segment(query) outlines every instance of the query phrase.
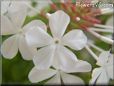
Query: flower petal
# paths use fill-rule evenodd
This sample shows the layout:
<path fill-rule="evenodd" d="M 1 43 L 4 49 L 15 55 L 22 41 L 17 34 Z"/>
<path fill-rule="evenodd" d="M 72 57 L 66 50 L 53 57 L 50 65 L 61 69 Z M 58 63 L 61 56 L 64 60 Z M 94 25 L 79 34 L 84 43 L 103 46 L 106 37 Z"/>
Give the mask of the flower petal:
<path fill-rule="evenodd" d="M 28 45 L 24 36 L 20 36 L 19 43 L 19 49 L 21 54 L 23 58 L 23 59 L 28 60 L 32 60 L 32 59 L 34 55 L 32 52 L 33 49 L 29 46 Z"/>
<path fill-rule="evenodd" d="M 57 74 L 45 83 L 47 85 L 60 85 L 61 84 L 60 73 L 58 71 Z"/>
<path fill-rule="evenodd" d="M 49 24 L 52 34 L 54 37 L 58 37 L 58 38 L 62 36 L 63 36 L 64 33 L 70 21 L 70 17 L 63 11 L 60 10 L 52 14 L 51 15 L 49 18 Z"/>
<path fill-rule="evenodd" d="M 107 65 L 110 67 L 107 67 L 107 71 L 109 78 L 114 79 L 114 65 L 113 64 L 111 65 Z"/>
<path fill-rule="evenodd" d="M 45 69 L 49 68 L 52 64 L 54 54 L 55 50 L 55 46 L 54 45 L 51 45 L 44 47 L 40 49 L 39 49 L 37 53 L 33 59 L 33 61 L 37 68 L 41 69 Z"/>
<path fill-rule="evenodd" d="M 40 27 L 42 29 L 46 31 L 47 31 L 47 27 L 46 27 L 45 23 L 44 23 L 40 20 L 33 20 L 33 21 L 29 23 L 23 27 L 24 31 L 26 32 L 31 29 L 34 28 Z"/>
<path fill-rule="evenodd" d="M 43 8 L 47 7 L 51 4 L 49 2 L 52 0 L 44 0 L 46 1 L 42 0 L 44 1 L 40 0 L 35 0 L 37 1 L 33 1 L 36 3 L 34 9 L 37 9 L 37 11 L 35 11 L 30 8 L 29 12 L 28 13 L 29 16 L 34 16 L 41 12 Z M 32 4 L 32 0 L 31 3 L 29 4 Z"/>
<path fill-rule="evenodd" d="M 57 69 L 61 69 L 62 71 L 65 67 L 66 70 L 69 65 L 70 67 L 74 65 L 75 62 L 77 62 L 77 57 L 69 50 L 63 46 L 59 45 L 57 45 L 57 46 L 54 57 L 53 66 Z"/>
<path fill-rule="evenodd" d="M 9 7 L 8 11 L 8 15 L 11 19 L 13 23 L 16 27 L 20 29 L 21 27 L 24 23 L 25 17 L 26 19 L 27 12 L 27 8 L 25 4 L 24 5 L 24 1 L 18 1 L 20 2 L 14 1 L 12 1 Z"/>
<path fill-rule="evenodd" d="M 80 30 L 73 30 L 69 32 L 63 37 L 63 39 L 62 40 L 64 45 L 68 46 L 73 49 L 78 50 L 80 50 L 85 47 L 85 46 L 87 42 L 87 38 L 84 33 Z"/>
<path fill-rule="evenodd" d="M 9 35 L 14 34 L 19 30 L 15 29 L 16 28 L 12 25 L 14 24 L 8 19 L 8 17 L 2 15 L 1 18 L 1 35 Z"/>
<path fill-rule="evenodd" d="M 80 78 L 76 76 L 62 72 L 61 74 L 62 80 L 65 85 L 73 85 L 80 84 L 84 84 L 83 80 Z"/>
<path fill-rule="evenodd" d="M 42 29 L 38 27 L 36 28 L 34 28 L 26 32 L 26 35 L 25 33 L 27 42 L 30 46 L 38 47 L 42 47 L 48 45 L 52 42 L 52 38 L 49 34 L 45 33 L 47 32 Z"/>
<path fill-rule="evenodd" d="M 110 53 L 109 54 L 107 64 L 108 65 L 113 65 L 114 63 L 114 55 Z"/>
<path fill-rule="evenodd" d="M 108 84 L 109 80 L 109 78 L 107 74 L 105 69 L 103 68 L 98 68 L 94 69 L 94 70 L 92 74 L 92 77 L 91 84 Z"/>
<path fill-rule="evenodd" d="M 106 64 L 108 60 L 108 58 L 110 54 L 110 52 L 109 51 L 105 51 L 100 54 L 96 64 L 100 66 L 102 66 Z"/>
<path fill-rule="evenodd" d="M 11 59 L 16 56 L 16 55 L 18 51 L 18 39 L 17 35 L 15 35 L 10 37 L 4 41 L 1 47 L 1 52 L 4 57 L 8 59 Z"/>
<path fill-rule="evenodd" d="M 1 4 L 1 13 L 2 15 L 7 12 L 10 2 L 11 1 L 2 1 Z"/>
<path fill-rule="evenodd" d="M 79 72 L 87 72 L 91 71 L 92 67 L 91 64 L 88 63 L 88 62 L 80 60 L 79 60 L 71 67 L 70 65 L 66 67 L 68 68 L 63 70 L 68 73 Z"/>
<path fill-rule="evenodd" d="M 98 78 L 96 82 L 96 84 L 108 84 L 109 82 L 109 78 L 105 69 L 102 69 L 102 72 Z"/>
<path fill-rule="evenodd" d="M 50 69 L 42 70 L 38 70 L 38 69 L 34 67 L 30 72 L 28 78 L 29 76 L 29 80 L 33 83 L 36 83 L 42 81 L 51 77 L 56 74 L 56 70 Z"/>
<path fill-rule="evenodd" d="M 100 75 L 102 71 L 102 68 L 95 68 L 92 73 L 92 79 L 90 80 L 90 84 L 95 84 Z"/>

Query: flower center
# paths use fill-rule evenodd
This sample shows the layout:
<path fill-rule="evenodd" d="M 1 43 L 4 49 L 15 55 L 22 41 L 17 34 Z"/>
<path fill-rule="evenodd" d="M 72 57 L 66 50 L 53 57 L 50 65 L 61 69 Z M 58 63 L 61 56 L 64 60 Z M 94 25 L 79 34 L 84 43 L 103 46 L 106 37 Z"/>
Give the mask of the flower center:
<path fill-rule="evenodd" d="M 21 35 L 25 36 L 23 29 L 19 29 L 18 33 Z"/>
<path fill-rule="evenodd" d="M 24 32 L 23 31 L 22 29 L 19 29 L 19 32 L 20 34 Z"/>
<path fill-rule="evenodd" d="M 54 41 L 55 44 L 59 44 L 60 43 L 60 39 L 55 38 Z"/>
<path fill-rule="evenodd" d="M 58 44 L 59 42 L 59 40 L 55 40 L 55 44 Z"/>

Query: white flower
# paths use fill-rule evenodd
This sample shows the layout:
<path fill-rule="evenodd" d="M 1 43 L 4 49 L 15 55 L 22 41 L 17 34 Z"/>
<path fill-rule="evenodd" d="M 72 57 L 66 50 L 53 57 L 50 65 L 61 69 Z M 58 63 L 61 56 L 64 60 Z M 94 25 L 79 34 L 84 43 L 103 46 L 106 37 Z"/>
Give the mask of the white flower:
<path fill-rule="evenodd" d="M 89 72 L 91 69 L 91 65 L 85 61 L 82 61 L 81 60 L 77 61 L 74 65 L 71 66 L 70 64 L 68 68 L 69 68 L 69 72 L 68 70 L 63 70 L 65 71 L 58 69 L 50 69 L 52 68 L 46 69 L 39 69 L 36 67 L 33 68 L 29 74 L 29 76 L 28 76 L 30 81 L 33 83 L 41 82 L 41 81 L 51 78 L 51 79 L 46 82 L 47 85 L 52 84 L 62 84 L 61 79 L 63 82 L 63 83 L 68 85 L 69 84 L 73 84 L 71 85 L 76 84 L 84 84 L 83 80 L 77 76 L 71 75 L 73 74 L 69 74 L 67 73 L 72 73 L 85 72 Z M 72 68 L 76 70 L 75 71 L 73 70 L 72 72 Z"/>
<path fill-rule="evenodd" d="M 22 11 L 26 9 L 27 11 L 27 6 L 24 4 L 28 2 L 24 1 L 15 1 L 9 0 L 7 1 L 2 1 L 1 4 L 1 14 L 3 15 L 7 13 L 8 11 L 9 15 L 11 13 L 16 13 L 18 10 L 18 14 L 21 10 Z"/>
<path fill-rule="evenodd" d="M 111 55 L 109 51 L 105 51 L 101 53 L 97 61 L 97 65 L 101 66 L 99 67 L 94 69 L 92 74 L 92 78 L 90 82 L 92 84 L 108 84 L 108 83 L 110 79 L 114 79 L 114 72 L 113 74 L 114 64 L 113 66 L 114 59 L 112 53 Z"/>
<path fill-rule="evenodd" d="M 74 63 L 78 60 L 77 59 L 73 53 L 68 49 L 65 47 L 63 46 L 67 46 L 75 50 L 80 50 L 86 45 L 87 39 L 83 32 L 80 30 L 73 30 L 64 35 L 66 29 L 68 24 L 69 24 L 70 20 L 69 16 L 64 12 L 62 11 L 58 11 L 54 13 L 49 17 L 49 23 L 50 29 L 52 33 L 52 37 L 47 33 L 43 30 L 42 29 L 38 29 L 36 28 L 31 30 L 26 33 L 26 38 L 28 42 L 29 45 L 32 46 L 40 48 L 35 56 L 34 55 L 33 61 L 36 66 L 41 69 L 45 69 L 50 67 L 52 65 L 57 68 L 60 65 L 64 66 L 65 65 Z"/>
<path fill-rule="evenodd" d="M 32 1 L 28 4 L 31 4 L 29 5 L 28 14 L 30 16 L 36 15 L 36 14 L 41 12 L 41 10 L 42 10 L 46 7 L 48 7 L 51 1 L 52 0 L 36 0 Z M 33 8 L 31 5 L 33 3 L 35 3 L 35 6 Z"/>
<path fill-rule="evenodd" d="M 2 45 L 1 48 L 1 52 L 5 58 L 12 59 L 17 53 L 19 48 L 19 50 L 24 59 L 29 60 L 33 57 L 33 54 L 31 53 L 35 52 L 35 48 L 34 50 L 32 47 L 29 47 L 26 41 L 25 37 L 25 33 L 31 29 L 32 28 L 42 26 L 42 29 L 46 30 L 46 28 L 45 24 L 38 20 L 35 20 L 28 24 L 23 27 L 24 21 L 26 17 L 26 12 L 27 12 L 26 8 L 22 7 L 19 7 L 24 5 L 15 2 L 15 5 L 14 2 L 13 2 L 8 9 L 12 9 L 13 10 L 8 10 L 8 15 L 6 16 L 7 15 L 2 15 L 1 18 L 1 35 L 12 35 L 12 36 L 5 40 Z M 31 48 L 31 50 L 29 49 Z"/>

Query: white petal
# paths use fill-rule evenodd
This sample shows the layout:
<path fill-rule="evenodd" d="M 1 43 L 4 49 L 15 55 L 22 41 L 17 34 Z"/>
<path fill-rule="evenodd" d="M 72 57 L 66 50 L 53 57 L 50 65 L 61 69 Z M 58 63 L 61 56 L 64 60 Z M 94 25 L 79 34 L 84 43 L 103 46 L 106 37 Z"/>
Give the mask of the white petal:
<path fill-rule="evenodd" d="M 114 55 L 110 53 L 108 57 L 107 65 L 113 65 L 114 63 Z"/>
<path fill-rule="evenodd" d="M 88 63 L 88 62 L 80 60 L 78 60 L 72 67 L 70 66 L 67 67 L 67 70 L 63 70 L 68 73 L 79 72 L 87 72 L 91 71 L 92 67 L 91 68 L 91 64 Z"/>
<path fill-rule="evenodd" d="M 102 72 L 98 78 L 96 82 L 96 84 L 108 84 L 109 82 L 109 78 L 105 69 L 102 69 Z"/>
<path fill-rule="evenodd" d="M 80 84 L 84 84 L 83 80 L 80 78 L 76 76 L 70 74 L 64 73 L 62 72 L 61 74 L 62 80 L 65 85 L 73 85 Z"/>
<path fill-rule="evenodd" d="M 12 1 L 8 10 L 8 15 L 11 19 L 15 26 L 20 29 L 21 27 L 24 23 L 25 17 L 26 19 L 27 11 L 27 7 L 25 5 L 23 1 L 17 1 L 19 2 L 16 1 Z"/>
<path fill-rule="evenodd" d="M 67 69 L 68 66 L 70 66 L 70 67 L 74 65 L 75 62 L 77 62 L 77 57 L 69 50 L 63 46 L 59 45 L 58 45 L 56 49 L 54 57 L 53 66 L 57 69 L 62 69 L 60 70 Z"/>
<path fill-rule="evenodd" d="M 108 75 L 109 78 L 114 79 L 114 65 L 113 64 L 111 65 L 107 65 L 110 67 L 107 67 L 107 71 Z"/>
<path fill-rule="evenodd" d="M 72 64 L 72 68 L 69 64 L 66 68 L 62 68 L 62 70 L 68 73 L 79 72 L 87 72 L 91 71 L 91 67 L 92 68 L 90 64 L 85 61 L 80 61 L 82 60 L 78 61 L 75 63 L 74 64 L 73 66 Z"/>
<path fill-rule="evenodd" d="M 29 46 L 28 45 L 24 36 L 20 36 L 19 43 L 19 49 L 21 54 L 23 58 L 23 59 L 28 60 L 32 60 L 33 56 L 34 56 L 32 52 L 32 48 Z"/>
<path fill-rule="evenodd" d="M 89 63 L 85 61 L 79 60 L 74 67 L 75 70 L 77 70 L 77 72 L 87 72 L 91 71 L 92 67 L 90 63 L 89 65 Z"/>
<path fill-rule="evenodd" d="M 50 6 L 49 5 L 49 0 L 38 0 L 34 1 L 36 4 L 34 8 L 35 9 L 38 11 L 35 11 L 31 9 L 28 14 L 29 16 L 33 16 L 41 12 L 43 8 Z"/>
<path fill-rule="evenodd" d="M 10 2 L 11 1 L 1 1 L 1 13 L 2 15 L 7 12 Z"/>
<path fill-rule="evenodd" d="M 49 68 L 52 64 L 54 54 L 55 50 L 55 46 L 54 45 L 50 45 L 45 47 L 44 47 L 40 49 L 39 49 L 37 53 L 33 59 L 34 64 L 38 67 L 37 68 L 41 69 L 45 69 Z"/>
<path fill-rule="evenodd" d="M 64 44 L 64 45 L 68 46 L 73 49 L 78 50 L 80 50 L 85 47 L 85 46 L 87 42 L 87 38 L 84 33 L 80 30 L 73 30 L 69 32 L 63 37 L 63 39 L 62 40 Z"/>
<path fill-rule="evenodd" d="M 102 71 L 102 68 L 95 68 L 92 73 L 92 79 L 90 80 L 90 84 L 95 84 L 100 75 Z"/>
<path fill-rule="evenodd" d="M 2 15 L 1 18 L 1 35 L 9 35 L 14 34 L 18 31 L 14 26 L 12 22 L 8 19 L 8 17 Z"/>
<path fill-rule="evenodd" d="M 29 76 L 29 80 L 33 83 L 36 83 L 47 79 L 51 77 L 56 74 L 56 70 L 50 69 L 42 70 L 38 70 L 38 69 L 34 67 L 30 72 L 28 78 Z"/>
<path fill-rule="evenodd" d="M 107 74 L 105 69 L 103 68 L 98 68 L 94 69 L 92 76 L 91 84 L 108 84 L 109 80 L 109 78 Z"/>
<path fill-rule="evenodd" d="M 55 37 L 59 37 L 63 36 L 64 33 L 70 21 L 70 17 L 63 11 L 60 10 L 52 14 L 51 15 L 49 18 L 49 25 L 53 36 Z"/>
<path fill-rule="evenodd" d="M 47 33 L 45 33 L 47 32 L 42 29 L 37 27 L 38 28 L 34 28 L 30 30 L 27 32 L 26 32 L 25 36 L 26 34 L 26 39 L 29 45 L 31 46 L 38 47 L 42 47 L 48 45 L 52 42 L 52 37 Z"/>
<path fill-rule="evenodd" d="M 58 71 L 57 74 L 45 83 L 47 84 L 45 85 L 60 85 L 61 84 L 60 73 Z"/>
<path fill-rule="evenodd" d="M 45 23 L 44 23 L 40 20 L 33 20 L 33 21 L 29 23 L 23 27 L 24 31 L 26 32 L 31 29 L 34 28 L 40 27 L 42 29 L 46 31 L 47 31 L 47 27 L 46 27 Z"/>
<path fill-rule="evenodd" d="M 18 51 L 18 39 L 17 35 L 15 35 L 10 37 L 4 41 L 1 47 L 1 52 L 4 57 L 8 59 L 12 59 L 15 55 L 16 57 L 16 55 Z"/>
<path fill-rule="evenodd" d="M 102 66 L 106 64 L 108 60 L 108 58 L 110 54 L 110 52 L 109 51 L 105 51 L 100 54 L 96 64 L 100 66 Z"/>

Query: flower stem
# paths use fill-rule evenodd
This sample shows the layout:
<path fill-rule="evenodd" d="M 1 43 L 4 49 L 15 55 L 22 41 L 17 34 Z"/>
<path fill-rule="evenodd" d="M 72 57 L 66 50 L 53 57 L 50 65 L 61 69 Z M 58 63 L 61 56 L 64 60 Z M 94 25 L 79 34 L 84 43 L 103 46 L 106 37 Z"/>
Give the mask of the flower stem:
<path fill-rule="evenodd" d="M 98 24 L 94 24 L 95 27 L 97 27 L 109 29 L 113 29 L 113 27 L 111 26 L 104 25 Z"/>
<path fill-rule="evenodd" d="M 105 9 L 101 9 L 101 14 L 113 13 L 114 12 L 112 8 L 103 8 Z"/>
<path fill-rule="evenodd" d="M 88 42 L 89 46 L 90 46 L 97 50 L 101 52 L 105 51 L 104 50 L 94 44 L 90 42 Z"/>
<path fill-rule="evenodd" d="M 30 5 L 26 3 L 24 3 L 25 5 L 35 12 L 37 12 L 39 11 Z"/>
<path fill-rule="evenodd" d="M 112 39 L 106 37 L 101 35 L 94 31 L 89 28 L 88 31 L 89 32 L 96 37 L 101 40 L 104 41 L 104 42 L 112 45 L 114 42 Z"/>
<path fill-rule="evenodd" d="M 91 28 L 91 30 L 98 32 L 102 32 L 113 33 L 113 29 L 102 29 L 98 28 L 100 29 L 96 28 Z"/>

